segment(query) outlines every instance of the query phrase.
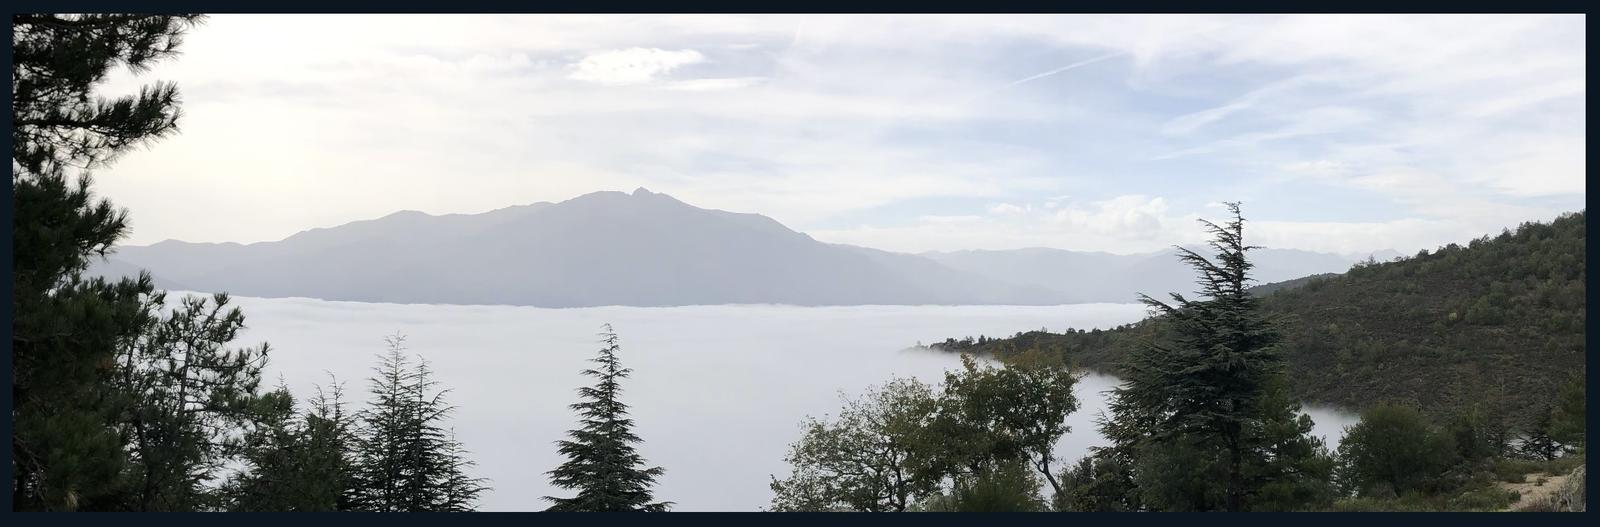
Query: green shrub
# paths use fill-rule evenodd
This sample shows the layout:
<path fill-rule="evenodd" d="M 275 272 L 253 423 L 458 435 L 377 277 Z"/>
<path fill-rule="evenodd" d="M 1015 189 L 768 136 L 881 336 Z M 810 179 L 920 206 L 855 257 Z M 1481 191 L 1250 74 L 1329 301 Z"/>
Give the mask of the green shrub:
<path fill-rule="evenodd" d="M 1545 463 L 1530 460 L 1505 458 L 1495 460 L 1492 470 L 1496 480 L 1508 483 L 1522 483 L 1526 481 L 1526 475 L 1544 470 Z"/>
<path fill-rule="evenodd" d="M 1448 510 L 1461 511 L 1496 511 L 1508 509 L 1511 504 L 1520 499 L 1520 494 L 1514 491 L 1505 490 L 1491 485 L 1471 489 L 1453 498 L 1448 501 Z"/>
<path fill-rule="evenodd" d="M 1453 438 L 1448 434 L 1435 428 L 1414 407 L 1381 403 L 1362 413 L 1361 420 L 1348 428 L 1339 449 L 1340 467 L 1340 480 L 1346 488 L 1364 496 L 1383 496 L 1392 493 L 1402 495 L 1417 491 L 1433 492 L 1449 486 L 1446 480 L 1466 478 L 1447 477 L 1459 458 Z"/>

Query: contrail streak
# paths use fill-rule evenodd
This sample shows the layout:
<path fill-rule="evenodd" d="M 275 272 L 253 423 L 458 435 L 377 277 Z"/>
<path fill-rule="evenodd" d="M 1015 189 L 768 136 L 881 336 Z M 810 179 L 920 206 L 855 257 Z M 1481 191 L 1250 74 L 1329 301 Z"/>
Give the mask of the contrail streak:
<path fill-rule="evenodd" d="M 1009 83 L 1000 89 L 1005 89 L 1053 75 L 1077 68 L 1123 55 L 1126 52 L 1115 52 L 1112 53 L 1088 59 L 1074 63 L 1058 68 L 1023 78 Z"/>

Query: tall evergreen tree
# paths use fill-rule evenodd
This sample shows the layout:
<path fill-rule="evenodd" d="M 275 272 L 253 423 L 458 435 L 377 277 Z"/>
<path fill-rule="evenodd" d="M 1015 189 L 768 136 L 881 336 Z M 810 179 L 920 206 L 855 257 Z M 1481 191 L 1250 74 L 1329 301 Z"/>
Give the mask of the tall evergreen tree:
<path fill-rule="evenodd" d="M 405 354 L 404 336 L 395 335 L 386 338 L 389 348 L 370 383 L 371 403 L 361 416 L 361 428 L 356 441 L 357 459 L 353 478 L 357 490 L 352 505 L 357 510 L 384 512 L 468 511 L 481 493 L 487 490 L 482 479 L 467 477 L 465 471 L 471 464 L 465 457 L 461 446 L 441 424 L 453 409 L 443 401 L 444 390 L 438 390 L 425 361 L 412 362 Z"/>
<path fill-rule="evenodd" d="M 669 509 L 671 502 L 654 502 L 651 488 L 664 470 L 660 467 L 644 468 L 645 462 L 633 445 L 642 441 L 632 430 L 633 421 L 628 416 L 627 405 L 620 400 L 620 380 L 630 375 L 631 369 L 620 367 L 618 338 L 609 323 L 605 324 L 601 335 L 603 347 L 592 361 L 598 364 L 597 368 L 585 369 L 581 373 L 596 378 L 596 385 L 578 388 L 581 401 L 569 406 L 580 415 L 580 428 L 568 431 L 570 439 L 558 442 L 560 452 L 568 460 L 549 473 L 555 486 L 579 491 L 573 498 L 544 497 L 554 504 L 547 510 L 559 512 L 609 512 L 632 511 L 661 512 Z"/>
<path fill-rule="evenodd" d="M 126 213 L 92 194 L 90 173 L 128 149 L 176 132 L 179 94 L 173 84 L 155 83 L 135 95 L 106 99 L 94 91 L 114 69 L 125 67 L 138 72 L 176 53 L 184 33 L 200 18 L 196 15 L 87 14 L 81 15 L 18 14 L 13 16 L 13 299 L 13 504 L 19 510 L 143 510 L 151 508 L 192 508 L 201 505 L 192 481 L 208 479 L 222 452 L 206 442 L 218 436 L 195 432 L 195 408 L 175 402 L 196 392 L 182 389 L 179 399 L 154 397 L 152 392 L 128 391 L 129 368 L 148 374 L 162 365 L 125 360 L 160 358 L 139 351 L 174 321 L 162 322 L 164 300 L 146 276 L 114 281 L 81 278 L 93 258 L 104 256 L 126 231 Z M 215 348 L 233 337 L 229 327 L 243 319 L 232 315 L 188 322 L 181 325 L 217 330 L 191 334 L 185 346 Z M 237 404 L 254 389 L 248 366 L 201 382 Z M 169 478 L 152 476 L 150 440 L 164 444 L 163 454 L 187 450 L 184 459 L 204 461 L 175 465 L 177 487 L 164 486 Z M 167 404 L 168 413 L 165 436 L 137 438 L 139 425 L 158 411 L 154 404 Z M 211 368 L 178 361 L 168 365 L 183 371 L 173 380 Z M 220 312 L 187 305 L 180 312 L 195 316 L 214 316 Z M 202 427 L 221 423 L 204 419 Z"/>
<path fill-rule="evenodd" d="M 1246 253 L 1255 247 L 1244 244 L 1243 220 L 1237 203 L 1228 203 L 1231 220 L 1221 225 L 1200 220 L 1214 238 L 1208 244 L 1216 252 L 1215 260 L 1179 246 L 1179 258 L 1197 271 L 1200 300 L 1172 292 L 1170 304 L 1142 294 L 1141 301 L 1172 323 L 1172 342 L 1149 342 L 1130 357 L 1125 369 L 1124 383 L 1114 391 L 1111 403 L 1113 421 L 1105 426 L 1105 434 L 1116 443 L 1108 452 L 1128 458 L 1159 454 L 1130 464 L 1146 472 L 1160 469 L 1158 465 L 1180 463 L 1190 468 L 1176 472 L 1192 475 L 1214 473 L 1223 480 L 1223 492 L 1214 499 L 1207 493 L 1189 493 L 1166 477 L 1167 497 L 1179 496 L 1194 502 L 1172 508 L 1205 510 L 1213 507 L 1233 511 L 1246 510 L 1248 497 L 1275 478 L 1251 467 L 1270 466 L 1259 461 L 1270 454 L 1259 438 L 1304 435 L 1308 425 L 1274 426 L 1274 421 L 1292 420 L 1299 406 L 1269 397 L 1269 386 L 1283 374 L 1283 359 L 1274 346 L 1279 338 L 1272 322 L 1259 310 L 1257 298 L 1247 291 L 1252 265 Z"/>

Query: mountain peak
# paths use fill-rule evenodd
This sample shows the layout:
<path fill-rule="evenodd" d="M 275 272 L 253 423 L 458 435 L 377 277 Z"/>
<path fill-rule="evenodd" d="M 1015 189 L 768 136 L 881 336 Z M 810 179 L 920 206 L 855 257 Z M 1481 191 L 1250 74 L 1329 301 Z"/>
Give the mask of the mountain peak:
<path fill-rule="evenodd" d="M 646 196 L 654 194 L 643 187 L 637 187 L 632 193 L 633 196 Z"/>
<path fill-rule="evenodd" d="M 431 215 L 419 210 L 406 209 L 394 212 L 383 217 L 384 218 L 397 218 L 410 217 L 414 218 L 421 217 L 431 217 Z"/>

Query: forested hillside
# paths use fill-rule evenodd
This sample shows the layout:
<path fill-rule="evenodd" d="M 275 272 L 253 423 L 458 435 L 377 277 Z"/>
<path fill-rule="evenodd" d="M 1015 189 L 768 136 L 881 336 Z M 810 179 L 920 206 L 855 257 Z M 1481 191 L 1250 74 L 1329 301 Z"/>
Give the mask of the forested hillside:
<path fill-rule="evenodd" d="M 1294 392 L 1305 401 L 1359 409 L 1384 401 L 1412 402 L 1429 413 L 1449 413 L 1471 403 L 1486 403 L 1512 416 L 1533 415 L 1554 399 L 1560 384 L 1585 366 L 1585 211 L 1563 215 L 1548 223 L 1526 223 L 1511 231 L 1384 262 L 1360 263 L 1344 274 L 1309 277 L 1302 283 L 1257 287 L 1264 309 L 1279 319 Z M 1063 359 L 1089 368 L 1115 371 L 1126 353 L 1166 329 L 1164 319 L 1154 318 L 1110 330 L 1069 330 L 1064 334 L 1029 332 L 1002 339 L 950 339 L 936 347 L 948 350 L 1009 354 L 1034 348 L 1060 354 Z M 1164 298 L 1166 291 L 1148 291 L 1153 297 Z"/>

